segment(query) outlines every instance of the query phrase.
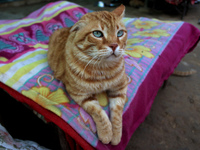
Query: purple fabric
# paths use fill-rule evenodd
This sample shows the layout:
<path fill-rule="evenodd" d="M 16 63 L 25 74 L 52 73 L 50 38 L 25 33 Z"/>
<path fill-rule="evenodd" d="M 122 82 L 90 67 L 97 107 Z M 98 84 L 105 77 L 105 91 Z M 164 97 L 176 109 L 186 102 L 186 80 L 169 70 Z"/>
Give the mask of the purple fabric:
<path fill-rule="evenodd" d="M 130 81 L 128 86 L 127 101 L 124 108 L 123 117 L 123 134 L 121 143 L 116 146 L 102 144 L 98 139 L 95 124 L 90 116 L 78 105 L 74 101 L 69 95 L 65 89 L 63 83 L 55 79 L 46 59 L 46 55 L 48 48 L 48 40 L 50 35 L 56 30 L 63 27 L 69 27 L 79 20 L 81 16 L 91 11 L 70 2 L 60 1 L 54 3 L 50 3 L 21 20 L 0 21 L 0 81 L 23 95 L 29 98 L 40 106 L 56 115 L 68 124 L 78 133 L 76 137 L 73 131 L 74 139 L 80 143 L 88 142 L 93 147 L 97 149 L 125 149 L 126 146 L 131 136 L 136 129 L 144 120 L 150 109 L 156 94 L 163 81 L 167 79 L 183 56 L 194 48 L 199 39 L 200 31 L 190 24 L 182 22 L 165 22 L 153 19 L 143 18 L 123 18 L 128 31 L 128 37 L 127 46 L 124 57 L 125 63 L 126 73 Z M 109 104 L 105 95 L 105 99 L 99 99 L 100 104 L 105 111 L 109 114 Z M 53 122 L 56 124 L 62 126 L 60 122 Z M 51 121 L 52 117 L 46 118 Z M 82 142 L 78 141 L 82 137 Z"/>

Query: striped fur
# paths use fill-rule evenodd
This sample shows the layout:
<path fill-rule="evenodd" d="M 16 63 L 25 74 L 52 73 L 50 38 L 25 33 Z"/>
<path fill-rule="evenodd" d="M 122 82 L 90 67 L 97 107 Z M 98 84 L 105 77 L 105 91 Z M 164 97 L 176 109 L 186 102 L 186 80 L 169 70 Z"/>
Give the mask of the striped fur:
<path fill-rule="evenodd" d="M 54 76 L 65 84 L 67 90 L 71 97 L 87 112 L 92 116 L 96 124 L 98 136 L 101 141 L 106 144 L 110 142 L 114 145 L 116 145 L 120 142 L 122 133 L 122 114 L 124 105 L 126 100 L 127 84 L 127 79 L 125 71 L 123 55 L 127 39 L 127 31 L 121 20 L 124 14 L 125 7 L 122 5 L 111 12 L 103 11 L 89 13 L 83 16 L 75 25 L 70 28 L 63 28 L 54 32 L 50 38 L 48 54 L 48 61 L 51 68 L 54 72 Z M 106 91 L 109 97 L 111 114 L 109 121 L 109 118 L 99 104 L 94 95 L 101 92 Z M 97 30 L 103 32 L 103 37 L 96 37 L 93 32 Z M 123 32 L 123 36 L 117 36 L 117 34 L 121 29 Z"/>
<path fill-rule="evenodd" d="M 197 71 L 193 69 L 186 71 L 182 71 L 174 70 L 174 71 L 172 75 L 177 76 L 185 77 L 188 76 L 195 74 Z"/>

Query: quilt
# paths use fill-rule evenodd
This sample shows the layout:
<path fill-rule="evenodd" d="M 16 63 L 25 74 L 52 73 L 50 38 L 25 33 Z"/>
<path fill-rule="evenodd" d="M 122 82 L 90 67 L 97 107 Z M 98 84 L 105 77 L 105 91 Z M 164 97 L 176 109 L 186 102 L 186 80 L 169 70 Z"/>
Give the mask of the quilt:
<path fill-rule="evenodd" d="M 123 20 L 126 26 L 128 33 L 127 47 L 124 55 L 126 72 L 129 80 L 127 99 L 123 113 L 123 132 L 122 139 L 119 145 L 113 146 L 109 144 L 105 145 L 98 140 L 95 124 L 92 119 L 80 106 L 76 104 L 66 91 L 62 82 L 54 78 L 53 73 L 48 65 L 47 56 L 49 36 L 56 30 L 60 28 L 72 26 L 76 22 L 85 14 L 92 11 L 73 3 L 65 1 L 59 1 L 48 4 L 32 13 L 23 19 L 17 20 L 0 20 L 0 87 L 12 91 L 19 96 L 16 99 L 27 104 L 39 113 L 44 116 L 46 120 L 53 122 L 59 126 L 81 146 L 85 149 L 111 149 L 120 150 L 125 148 L 131 136 L 138 126 L 142 123 L 149 112 L 154 99 L 158 90 L 162 84 L 169 76 L 185 54 L 192 50 L 199 41 L 200 31 L 189 23 L 181 22 L 162 21 L 154 19 L 144 18 L 124 18 Z M 106 93 L 98 94 L 98 100 L 103 109 L 109 114 L 109 103 Z"/>

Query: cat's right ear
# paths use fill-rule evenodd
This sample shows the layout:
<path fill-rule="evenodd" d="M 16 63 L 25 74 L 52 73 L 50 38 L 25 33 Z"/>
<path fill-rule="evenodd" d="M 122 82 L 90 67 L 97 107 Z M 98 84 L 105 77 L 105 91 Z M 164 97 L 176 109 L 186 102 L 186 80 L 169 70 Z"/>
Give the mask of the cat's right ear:
<path fill-rule="evenodd" d="M 80 20 L 72 26 L 70 30 L 70 32 L 77 31 L 79 30 L 86 25 L 86 22 L 82 20 Z"/>
<path fill-rule="evenodd" d="M 121 4 L 121 5 L 114 10 L 113 9 L 112 13 L 121 18 L 123 18 L 125 14 L 125 6 Z"/>

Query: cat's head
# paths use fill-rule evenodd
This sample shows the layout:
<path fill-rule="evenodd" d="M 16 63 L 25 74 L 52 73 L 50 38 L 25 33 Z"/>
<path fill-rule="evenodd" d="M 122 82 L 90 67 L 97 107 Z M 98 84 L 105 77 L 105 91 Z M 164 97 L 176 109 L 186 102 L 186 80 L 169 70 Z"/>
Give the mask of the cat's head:
<path fill-rule="evenodd" d="M 75 33 L 74 42 L 77 48 L 87 56 L 94 59 L 105 60 L 111 61 L 116 60 L 121 57 L 122 57 L 126 44 L 127 38 L 127 31 L 123 23 L 122 24 L 122 19 L 124 15 L 125 7 L 122 5 L 111 12 L 104 11 L 88 13 L 81 18 L 71 29 L 70 31 L 71 33 Z"/>

